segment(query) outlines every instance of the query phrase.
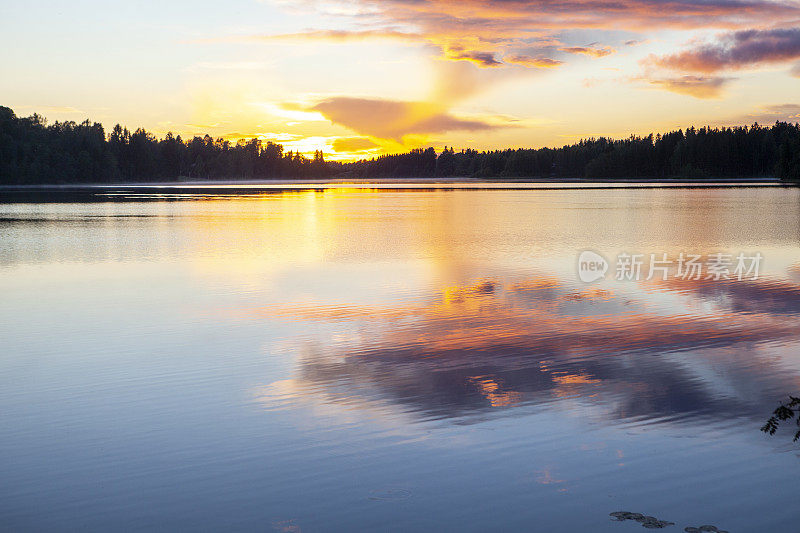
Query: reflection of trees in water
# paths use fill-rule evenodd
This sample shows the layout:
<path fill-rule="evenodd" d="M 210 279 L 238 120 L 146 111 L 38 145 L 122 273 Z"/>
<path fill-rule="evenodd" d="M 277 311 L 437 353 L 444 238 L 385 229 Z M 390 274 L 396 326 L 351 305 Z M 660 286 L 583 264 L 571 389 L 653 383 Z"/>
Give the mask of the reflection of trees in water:
<path fill-rule="evenodd" d="M 612 520 L 621 522 L 629 520 L 640 523 L 644 528 L 651 529 L 660 529 L 675 525 L 674 522 L 659 519 L 655 517 L 626 511 L 618 511 L 609 513 Z M 698 527 L 689 526 L 683 529 L 688 533 L 728 533 L 728 531 L 719 529 L 713 525 L 702 525 Z"/>
<path fill-rule="evenodd" d="M 620 511 L 610 513 L 610 515 L 614 521 L 623 521 L 630 520 L 638 522 L 645 528 L 652 529 L 662 528 L 674 525 L 674 522 L 659 519 L 655 517 L 644 515 L 640 513 L 636 513 Z"/>
<path fill-rule="evenodd" d="M 798 286 L 785 282 L 761 281 L 721 283 L 711 288 L 701 282 L 658 288 L 715 306 L 712 312 L 703 314 L 650 312 L 644 301 L 632 301 L 598 289 L 580 290 L 552 279 L 503 285 L 483 283 L 446 290 L 441 299 L 421 307 L 366 309 L 355 306 L 284 308 L 278 312 L 298 318 L 348 324 L 362 335 L 344 346 L 317 345 L 304 350 L 294 387 L 323 394 L 332 403 L 384 402 L 426 418 L 450 418 L 491 413 L 512 406 L 577 400 L 613 419 L 673 420 L 723 414 L 759 419 L 772 391 L 791 386 L 792 379 L 774 359 L 759 358 L 754 348 L 766 342 L 789 342 L 800 336 Z"/>

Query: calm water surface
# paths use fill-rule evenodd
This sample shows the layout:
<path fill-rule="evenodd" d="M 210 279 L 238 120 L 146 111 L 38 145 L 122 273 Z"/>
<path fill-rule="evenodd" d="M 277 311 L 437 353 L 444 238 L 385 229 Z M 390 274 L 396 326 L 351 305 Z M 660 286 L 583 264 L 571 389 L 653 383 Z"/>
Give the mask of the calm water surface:
<path fill-rule="evenodd" d="M 632 532 L 643 530 L 639 523 L 610 521 L 610 511 L 638 512 L 675 522 L 666 532 L 709 523 L 732 532 L 800 530 L 796 499 L 800 469 L 800 449 L 786 432 L 770 438 L 757 431 L 779 400 L 800 390 L 800 199 L 797 189 L 541 190 L 366 190 L 329 188 L 323 191 L 285 191 L 244 197 L 129 195 L 63 203 L 0 203 L 0 529 L 14 531 L 135 530 Z M 587 248 L 613 259 L 620 253 L 762 253 L 764 259 L 759 280 L 655 280 L 579 282 L 576 257 Z"/>

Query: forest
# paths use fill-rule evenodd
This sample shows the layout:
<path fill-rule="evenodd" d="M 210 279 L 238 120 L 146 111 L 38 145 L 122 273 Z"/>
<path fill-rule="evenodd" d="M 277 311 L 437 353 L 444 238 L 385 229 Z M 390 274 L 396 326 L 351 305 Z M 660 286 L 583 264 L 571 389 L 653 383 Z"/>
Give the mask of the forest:
<path fill-rule="evenodd" d="M 107 134 L 101 124 L 89 121 L 48 123 L 42 116 L 17 117 L 10 108 L 0 106 L 0 184 L 47 184 L 149 182 L 185 180 L 244 180 L 308 178 L 428 178 L 432 177 L 618 179 L 723 178 L 774 177 L 785 180 L 800 181 L 800 124 L 777 122 L 773 126 L 702 127 L 616 140 L 603 137 L 586 139 L 560 148 L 514 149 L 487 151 L 444 149 L 438 153 L 433 147 L 347 163 L 326 162 L 320 150 L 311 159 L 297 152 L 285 152 L 282 145 L 257 139 L 231 141 L 204 135 L 185 140 L 170 133 L 161 139 L 141 128 L 132 132 L 118 124 Z"/>

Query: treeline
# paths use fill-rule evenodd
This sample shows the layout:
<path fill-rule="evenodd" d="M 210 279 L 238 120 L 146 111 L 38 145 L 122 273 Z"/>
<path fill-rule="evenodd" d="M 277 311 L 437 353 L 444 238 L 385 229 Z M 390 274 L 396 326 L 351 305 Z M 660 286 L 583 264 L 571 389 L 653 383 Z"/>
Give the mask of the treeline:
<path fill-rule="evenodd" d="M 404 154 L 388 155 L 350 163 L 326 162 L 320 150 L 311 160 L 296 152 L 284 152 L 283 145 L 252 139 L 233 142 L 206 136 L 186 140 L 168 133 L 162 140 L 141 128 L 133 132 L 117 124 L 107 136 L 100 123 L 55 122 L 49 126 L 42 116 L 17 117 L 10 108 L 0 106 L 0 184 L 92 183 L 190 180 L 252 180 L 282 178 L 321 178 L 337 176 L 359 178 L 471 177 L 496 178 L 576 178 L 605 179 L 778 177 L 782 179 L 800 181 L 800 125 L 778 122 L 771 127 L 695 128 L 620 140 L 593 138 L 560 148 L 512 149 L 480 152 L 470 149 L 458 151 L 447 147 L 439 154 L 432 148 L 412 150 Z"/>
<path fill-rule="evenodd" d="M 95 183 L 157 181 L 171 181 L 183 178 L 200 180 L 209 179 L 251 180 L 255 179 L 325 177 L 339 170 L 339 164 L 326 163 L 322 152 L 318 150 L 312 160 L 296 152 L 284 152 L 282 145 L 255 139 L 232 142 L 207 136 L 197 136 L 187 141 L 169 133 L 162 140 L 141 128 L 133 132 L 117 124 L 107 136 L 100 123 L 56 122 L 48 126 L 46 119 L 36 114 L 23 118 L 17 117 L 8 107 L 0 107 L 0 184 Z"/>
<path fill-rule="evenodd" d="M 468 149 L 459 152 L 447 147 L 438 156 L 432 148 L 413 150 L 408 154 L 388 155 L 349 164 L 346 169 L 355 177 L 443 177 L 452 176 L 489 177 L 621 179 L 626 178 L 724 178 L 777 177 L 788 180 L 800 180 L 800 125 L 778 122 L 769 128 L 758 125 L 728 128 L 693 128 L 643 137 L 635 136 L 622 140 L 604 138 L 590 139 L 559 148 L 513 149 L 480 152 Z"/>

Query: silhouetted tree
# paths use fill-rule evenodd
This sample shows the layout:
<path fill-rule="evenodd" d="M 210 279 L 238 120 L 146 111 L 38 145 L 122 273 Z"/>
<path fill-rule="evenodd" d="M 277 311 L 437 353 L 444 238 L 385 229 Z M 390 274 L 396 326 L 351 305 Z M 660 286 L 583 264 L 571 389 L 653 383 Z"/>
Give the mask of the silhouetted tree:
<path fill-rule="evenodd" d="M 800 125 L 778 122 L 769 129 L 758 125 L 729 128 L 691 128 L 660 134 L 616 140 L 601 137 L 582 140 L 575 144 L 557 148 L 503 150 L 479 152 L 472 150 L 455 151 L 446 147 L 435 162 L 435 176 L 493 177 L 622 179 L 677 178 L 707 178 L 778 177 L 785 180 L 800 180 Z M 387 155 L 343 165 L 350 174 L 360 177 L 421 177 L 429 175 L 429 169 L 420 163 L 421 154 L 428 152 L 417 149 L 405 154 Z"/>
<path fill-rule="evenodd" d="M 184 177 L 194 179 L 220 179 L 318 178 L 339 175 L 367 178 L 384 178 L 450 176 L 496 178 L 587 178 L 594 179 L 701 178 L 778 177 L 784 180 L 800 181 L 800 125 L 779 122 L 768 128 L 758 125 L 729 128 L 691 128 L 656 135 L 632 136 L 626 139 L 590 138 L 561 148 L 511 149 L 479 152 L 472 149 L 457 151 L 447 146 L 438 157 L 434 148 L 414 149 L 407 153 L 387 155 L 345 164 L 325 161 L 323 153 L 317 150 L 311 160 L 296 151 L 284 152 L 281 145 L 255 139 L 231 141 L 206 135 L 185 141 L 169 132 L 162 140 L 140 128 L 133 133 L 117 124 L 107 136 L 99 123 L 57 122 L 51 125 L 38 114 L 19 119 L 8 107 L 0 107 L 0 183 L 17 184 L 176 180 Z"/>

